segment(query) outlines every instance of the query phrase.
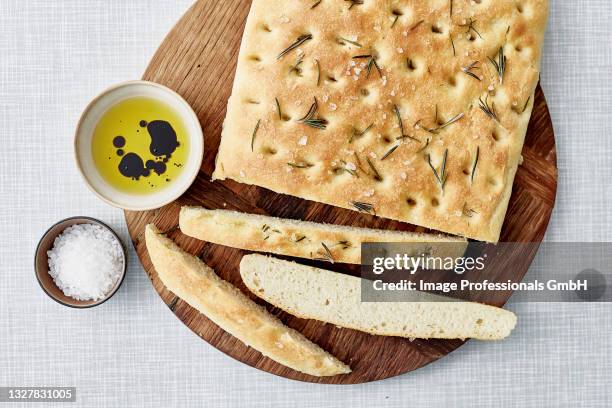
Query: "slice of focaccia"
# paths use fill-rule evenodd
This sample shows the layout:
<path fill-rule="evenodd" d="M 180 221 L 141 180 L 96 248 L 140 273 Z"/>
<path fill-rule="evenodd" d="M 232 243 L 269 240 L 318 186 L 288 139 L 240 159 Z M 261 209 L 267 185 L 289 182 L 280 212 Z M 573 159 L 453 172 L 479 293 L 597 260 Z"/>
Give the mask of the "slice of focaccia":
<path fill-rule="evenodd" d="M 291 0 L 254 0 L 244 33 L 237 70 L 213 177 L 258 185 L 274 191 L 365 212 L 479 240 L 496 242 L 499 238 L 534 101 L 533 94 L 538 81 L 541 52 L 548 12 L 548 0 L 508 0 L 486 1 L 460 0 Z"/>
<path fill-rule="evenodd" d="M 306 338 L 300 333 L 286 326 L 262 307 L 252 301 L 236 288 L 216 275 L 214 271 L 199 259 L 181 250 L 174 242 L 163 235 L 152 225 L 147 225 L 145 234 L 147 250 L 160 279 L 167 288 L 211 320 L 220 327 L 246 344 L 279 363 L 298 371 L 315 376 L 331 376 L 350 372 L 350 368 Z"/>
<path fill-rule="evenodd" d="M 222 210 L 211 210 L 193 207 L 182 207 L 180 214 L 180 229 L 185 234 L 204 241 L 243 249 L 332 262 L 357 264 L 361 263 L 361 243 L 369 242 L 412 243 L 409 249 L 417 254 L 425 253 L 440 258 L 457 258 L 463 255 L 467 246 L 467 241 L 461 238 L 429 234 L 359 228 L 294 220 Z"/>
<path fill-rule="evenodd" d="M 477 303 L 457 301 L 444 297 L 421 292 L 412 293 L 413 301 L 397 302 L 361 302 L 361 282 L 359 278 L 269 257 L 254 254 L 245 256 L 241 259 L 240 272 L 243 280 L 249 289 L 259 297 L 289 313 L 298 317 L 317 320 L 378 335 L 423 338 L 461 339 L 470 338 L 485 340 L 499 340 L 508 336 L 516 324 L 516 316 L 510 311 Z"/>

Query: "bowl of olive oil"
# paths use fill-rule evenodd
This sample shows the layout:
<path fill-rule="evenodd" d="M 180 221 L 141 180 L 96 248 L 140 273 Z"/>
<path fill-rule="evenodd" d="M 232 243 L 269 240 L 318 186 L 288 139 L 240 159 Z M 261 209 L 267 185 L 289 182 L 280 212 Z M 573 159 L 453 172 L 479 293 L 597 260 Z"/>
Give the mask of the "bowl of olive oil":
<path fill-rule="evenodd" d="M 161 85 L 145 81 L 130 81 L 109 88 L 93 100 L 84 111 L 78 124 L 75 139 L 75 154 L 78 167 L 89 188 L 104 201 L 119 208 L 138 211 L 158 208 L 173 201 L 185 192 L 193 182 L 199 172 L 204 152 L 203 134 L 198 118 L 190 106 L 180 95 Z"/>

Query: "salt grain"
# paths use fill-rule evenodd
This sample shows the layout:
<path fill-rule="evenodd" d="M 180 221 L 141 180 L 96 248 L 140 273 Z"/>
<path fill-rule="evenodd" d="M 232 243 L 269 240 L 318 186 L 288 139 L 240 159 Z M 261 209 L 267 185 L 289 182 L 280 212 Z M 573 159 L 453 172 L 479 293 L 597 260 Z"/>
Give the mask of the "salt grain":
<path fill-rule="evenodd" d="M 115 286 L 122 274 L 124 266 L 123 251 L 120 244 L 112 233 L 99 225 L 87 224 L 79 224 L 67 228 L 56 238 L 52 249 L 47 252 L 49 268 L 49 273 L 57 286 L 64 294 L 77 300 L 99 300 L 104 298 Z"/>

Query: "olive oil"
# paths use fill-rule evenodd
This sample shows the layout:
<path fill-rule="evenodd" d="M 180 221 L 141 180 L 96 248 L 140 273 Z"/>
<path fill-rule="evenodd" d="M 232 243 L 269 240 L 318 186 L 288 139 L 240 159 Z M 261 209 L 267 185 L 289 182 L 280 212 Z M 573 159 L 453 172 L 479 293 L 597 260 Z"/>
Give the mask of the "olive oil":
<path fill-rule="evenodd" d="M 95 165 L 104 180 L 118 190 L 132 194 L 146 194 L 158 191 L 166 187 L 181 174 L 189 154 L 188 138 L 185 125 L 177 112 L 160 100 L 142 97 L 137 97 L 121 101 L 106 111 L 95 127 L 92 142 L 92 152 Z"/>

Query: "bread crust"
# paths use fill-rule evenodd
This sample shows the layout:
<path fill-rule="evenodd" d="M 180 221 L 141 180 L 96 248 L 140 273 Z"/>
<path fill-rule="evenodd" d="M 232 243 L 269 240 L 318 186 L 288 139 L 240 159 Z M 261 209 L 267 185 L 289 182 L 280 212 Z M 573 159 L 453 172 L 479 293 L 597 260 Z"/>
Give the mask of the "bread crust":
<path fill-rule="evenodd" d="M 310 341 L 300 333 L 286 326 L 279 320 L 267 312 L 265 308 L 256 304 L 236 288 L 216 275 L 214 271 L 197 258 L 184 252 L 172 241 L 159 232 L 155 226 L 147 225 L 145 234 L 147 248 L 152 262 L 162 283 L 171 291 L 223 329 L 244 343 L 277 362 L 300 372 L 315 376 L 329 376 L 350 373 L 349 367 Z"/>
<path fill-rule="evenodd" d="M 259 185 L 270 190 L 355 210 L 354 202 L 371 204 L 377 215 L 483 241 L 498 242 L 531 113 L 539 75 L 541 51 L 548 14 L 548 0 L 500 1 L 475 2 L 468 0 L 414 0 L 410 2 L 367 0 L 350 8 L 350 1 L 324 0 L 312 9 L 314 1 L 254 0 L 247 22 L 213 178 Z M 317 109 L 311 119 L 328 121 L 324 130 L 307 125 L 303 119 L 316 97 Z M 500 47 L 505 57 L 503 77 L 496 68 Z M 312 37 L 280 57 L 281 52 L 308 34 Z"/>
<path fill-rule="evenodd" d="M 179 223 L 181 231 L 187 235 L 208 242 L 248 250 L 311 259 L 323 260 L 331 262 L 357 264 L 361 263 L 361 244 L 367 242 L 412 243 L 408 248 L 416 254 L 426 253 L 441 258 L 456 258 L 462 256 L 467 246 L 466 239 L 438 234 L 429 234 L 359 228 L 294 220 L 223 210 L 211 210 L 195 207 L 182 207 L 180 214 Z"/>

